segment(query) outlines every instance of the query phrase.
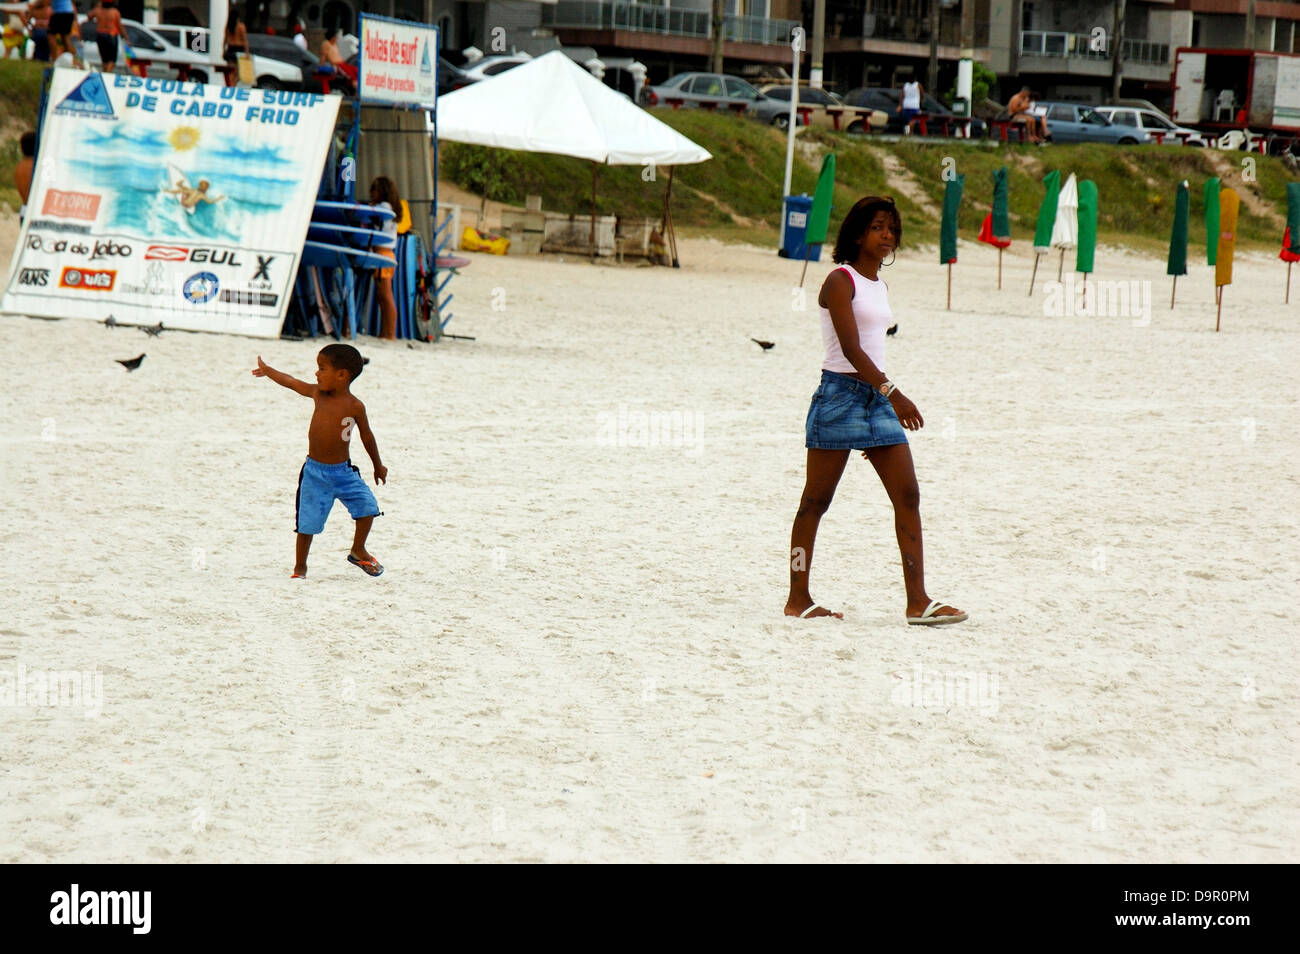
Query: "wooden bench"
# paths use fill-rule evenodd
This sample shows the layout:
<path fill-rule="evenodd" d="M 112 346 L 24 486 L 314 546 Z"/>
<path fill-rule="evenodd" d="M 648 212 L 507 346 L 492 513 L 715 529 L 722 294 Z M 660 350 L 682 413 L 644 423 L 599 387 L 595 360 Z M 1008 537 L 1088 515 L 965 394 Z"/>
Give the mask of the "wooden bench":
<path fill-rule="evenodd" d="M 1018 135 L 1020 143 L 1028 140 L 1026 124 L 1014 118 L 989 120 L 990 126 L 998 131 L 1002 142 L 1009 142 L 1009 131 L 1014 130 Z"/>

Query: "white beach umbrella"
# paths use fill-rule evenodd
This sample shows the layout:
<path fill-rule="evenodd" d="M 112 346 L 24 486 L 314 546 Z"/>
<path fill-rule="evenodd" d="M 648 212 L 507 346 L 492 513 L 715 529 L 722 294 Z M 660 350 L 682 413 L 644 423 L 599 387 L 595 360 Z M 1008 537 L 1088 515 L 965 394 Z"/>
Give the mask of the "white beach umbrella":
<path fill-rule="evenodd" d="M 1078 240 L 1078 188 L 1075 174 L 1071 173 L 1062 187 L 1058 199 L 1057 213 L 1051 237 L 1051 247 L 1063 249 L 1076 247 Z"/>

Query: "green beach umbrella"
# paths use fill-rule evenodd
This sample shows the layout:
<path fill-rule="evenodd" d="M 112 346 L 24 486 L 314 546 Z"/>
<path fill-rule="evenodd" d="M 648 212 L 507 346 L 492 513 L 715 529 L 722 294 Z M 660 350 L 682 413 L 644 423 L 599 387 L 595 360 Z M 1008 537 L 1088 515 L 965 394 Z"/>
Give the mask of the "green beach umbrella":
<path fill-rule="evenodd" d="M 1204 188 L 1204 217 L 1207 239 L 1207 252 L 1206 265 L 1216 265 L 1220 215 L 1220 180 L 1215 176 L 1206 181 Z"/>
<path fill-rule="evenodd" d="M 1052 232 L 1055 221 L 1060 190 L 1060 170 L 1053 170 L 1044 177 L 1045 195 L 1038 211 L 1034 243 L 1035 254 L 1029 294 L 1032 298 L 1039 257 L 1050 249 Z"/>
<path fill-rule="evenodd" d="M 1178 276 L 1187 274 L 1187 255 L 1189 220 L 1189 183 L 1185 179 L 1176 188 L 1173 224 L 1171 234 L 1167 267 L 1167 274 L 1173 277 L 1173 287 L 1171 291 L 1171 309 L 1174 305 L 1174 296 L 1176 289 L 1176 280 Z"/>
<path fill-rule="evenodd" d="M 951 309 L 951 264 L 957 260 L 958 215 L 964 186 L 965 173 L 947 179 L 943 204 L 940 240 L 940 264 L 948 264 L 948 283 L 947 308 Z"/>
<path fill-rule="evenodd" d="M 1283 248 L 1280 257 L 1288 263 L 1286 291 L 1284 303 L 1289 303 L 1289 292 L 1291 269 L 1292 264 L 1300 258 L 1300 183 L 1288 183 L 1286 188 L 1288 205 L 1286 230 L 1284 236 Z"/>
<path fill-rule="evenodd" d="M 1094 270 L 1094 257 L 1097 231 L 1098 211 L 1098 190 L 1095 182 L 1091 180 L 1079 181 L 1078 230 L 1078 243 L 1076 257 L 1076 271 L 1082 272 L 1085 276 Z"/>
<path fill-rule="evenodd" d="M 978 241 L 998 247 L 998 273 L 997 288 L 1001 288 L 1001 269 L 1002 251 L 1011 243 L 1008 204 L 1007 168 L 1004 166 L 992 173 L 993 183 L 993 200 L 990 213 L 985 218 L 978 236 Z"/>
<path fill-rule="evenodd" d="M 804 267 L 800 282 L 802 286 L 813 244 L 822 244 L 827 240 L 836 168 L 836 156 L 830 152 L 824 158 L 807 224 L 805 237 L 806 253 Z"/>

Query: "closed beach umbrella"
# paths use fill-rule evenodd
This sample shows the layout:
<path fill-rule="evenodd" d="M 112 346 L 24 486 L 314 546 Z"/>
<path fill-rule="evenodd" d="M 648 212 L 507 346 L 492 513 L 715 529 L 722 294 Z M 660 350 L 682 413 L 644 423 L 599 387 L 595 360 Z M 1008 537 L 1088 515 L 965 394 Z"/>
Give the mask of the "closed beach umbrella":
<path fill-rule="evenodd" d="M 1207 239 L 1206 265 L 1216 265 L 1216 260 L 1220 218 L 1220 180 L 1215 176 L 1206 181 L 1204 188 L 1204 217 Z"/>
<path fill-rule="evenodd" d="M 993 181 L 993 201 L 991 211 L 985 218 L 978 236 L 978 241 L 998 247 L 998 274 L 997 287 L 1001 289 L 1001 266 L 1002 250 L 1011 244 L 1008 204 L 1007 170 L 1004 166 L 992 173 Z"/>
<path fill-rule="evenodd" d="M 1058 204 L 1051 237 L 1051 246 L 1060 250 L 1060 260 L 1058 264 L 1058 282 L 1061 278 L 1064 251 L 1069 248 L 1074 248 L 1078 242 L 1078 220 L 1077 216 L 1079 202 L 1076 176 L 1072 172 L 1062 187 L 1058 199 Z"/>
<path fill-rule="evenodd" d="M 1056 218 L 1060 189 L 1060 170 L 1052 170 L 1044 179 L 1045 195 L 1038 211 L 1034 243 L 1035 250 L 1039 252 L 1047 252 L 1052 243 L 1053 226 Z"/>
<path fill-rule="evenodd" d="M 1039 257 L 1050 249 L 1060 190 L 1060 170 L 1053 170 L 1044 177 L 1045 195 L 1038 211 L 1034 241 L 1035 254 L 1029 294 L 1032 296 Z"/>
<path fill-rule="evenodd" d="M 951 264 L 957 260 L 958 215 L 964 186 L 965 174 L 959 174 L 947 180 L 943 205 L 940 240 L 940 264 L 948 264 L 947 289 L 947 308 L 951 309 Z"/>
<path fill-rule="evenodd" d="M 1189 220 L 1189 183 L 1186 179 L 1176 187 L 1173 224 L 1171 231 L 1167 269 L 1167 274 L 1173 277 L 1173 286 L 1171 290 L 1171 309 L 1174 304 L 1174 297 L 1176 290 L 1176 280 L 1178 276 L 1187 274 L 1187 255 Z"/>
<path fill-rule="evenodd" d="M 802 286 L 811 252 L 811 247 L 815 244 L 822 244 L 827 240 L 836 167 L 836 156 L 831 152 L 824 157 L 805 232 L 806 255 L 800 282 Z"/>
<path fill-rule="evenodd" d="M 1220 210 L 1215 273 L 1215 279 L 1217 295 L 1216 333 L 1219 329 L 1223 291 L 1223 287 L 1231 283 L 1239 203 L 1239 197 L 1232 188 L 1222 188 L 1219 195 Z"/>
<path fill-rule="evenodd" d="M 1289 303 L 1289 289 L 1292 263 L 1300 260 L 1300 183 L 1288 183 L 1287 188 L 1287 199 L 1288 203 L 1287 224 L 1284 234 L 1282 247 L 1279 257 L 1288 263 L 1285 303 Z"/>
<path fill-rule="evenodd" d="M 1095 182 L 1091 180 L 1084 180 L 1078 184 L 1078 243 L 1076 257 L 1076 271 L 1088 274 L 1094 270 L 1094 257 L 1096 241 L 1098 214 L 1098 191 Z"/>

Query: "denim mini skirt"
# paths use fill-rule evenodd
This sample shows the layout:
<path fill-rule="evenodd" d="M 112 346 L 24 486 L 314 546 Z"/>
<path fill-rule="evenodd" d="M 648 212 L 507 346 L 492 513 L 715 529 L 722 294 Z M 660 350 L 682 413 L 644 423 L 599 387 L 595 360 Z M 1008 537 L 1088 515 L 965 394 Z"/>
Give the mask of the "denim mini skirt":
<path fill-rule="evenodd" d="M 905 431 L 898 419 L 890 401 L 868 384 L 849 375 L 823 370 L 821 384 L 813 396 L 806 421 L 806 447 L 816 449 L 860 449 L 908 443 Z"/>

